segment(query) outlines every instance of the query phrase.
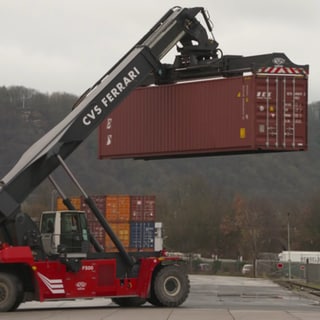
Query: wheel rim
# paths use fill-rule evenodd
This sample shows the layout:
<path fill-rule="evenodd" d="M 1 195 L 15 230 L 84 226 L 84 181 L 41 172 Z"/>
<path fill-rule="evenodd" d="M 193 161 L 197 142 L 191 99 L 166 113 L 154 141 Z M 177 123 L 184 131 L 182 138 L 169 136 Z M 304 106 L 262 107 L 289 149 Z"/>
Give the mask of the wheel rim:
<path fill-rule="evenodd" d="M 180 292 L 181 288 L 181 284 L 178 278 L 173 276 L 171 276 L 166 279 L 164 283 L 164 289 L 165 293 L 169 296 L 175 296 Z"/>

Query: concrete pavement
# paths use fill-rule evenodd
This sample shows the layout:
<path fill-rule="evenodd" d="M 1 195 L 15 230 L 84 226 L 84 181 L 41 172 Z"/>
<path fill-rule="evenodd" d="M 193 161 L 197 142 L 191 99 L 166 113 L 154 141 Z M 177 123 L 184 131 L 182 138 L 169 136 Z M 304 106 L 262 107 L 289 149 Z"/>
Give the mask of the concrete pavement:
<path fill-rule="evenodd" d="M 124 320 L 128 319 L 134 320 L 219 320 L 320 320 L 320 305 L 319 298 L 314 298 L 310 296 L 302 296 L 279 286 L 268 279 L 253 279 L 242 277 L 226 277 L 206 275 L 190 275 L 191 289 L 190 295 L 186 302 L 179 308 L 157 308 L 147 304 L 139 308 L 120 308 L 111 303 L 110 299 L 99 298 L 91 300 L 59 301 L 41 303 L 37 302 L 23 303 L 16 312 L 0 314 L 0 320 L 58 320 L 71 319 L 82 320 Z"/>

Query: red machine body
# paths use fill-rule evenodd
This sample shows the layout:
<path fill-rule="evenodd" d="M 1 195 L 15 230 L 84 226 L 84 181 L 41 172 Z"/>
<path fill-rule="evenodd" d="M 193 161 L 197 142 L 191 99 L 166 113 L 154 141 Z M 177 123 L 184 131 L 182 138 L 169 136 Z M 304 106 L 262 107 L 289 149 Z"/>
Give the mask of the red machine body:
<path fill-rule="evenodd" d="M 35 300 L 42 301 L 62 299 L 92 298 L 97 297 L 136 297 L 147 298 L 150 291 L 151 279 L 155 269 L 160 266 L 163 261 L 174 263 L 178 261 L 177 258 L 160 256 L 156 257 L 141 258 L 139 262 L 139 272 L 135 277 L 117 278 L 117 258 L 89 259 L 82 258 L 77 272 L 68 270 L 68 265 L 58 260 L 53 260 L 35 261 L 31 249 L 25 246 L 21 247 L 2 246 L 0 250 L 0 263 L 9 264 L 15 264 L 19 263 L 23 264 L 25 268 L 32 270 L 36 295 Z"/>

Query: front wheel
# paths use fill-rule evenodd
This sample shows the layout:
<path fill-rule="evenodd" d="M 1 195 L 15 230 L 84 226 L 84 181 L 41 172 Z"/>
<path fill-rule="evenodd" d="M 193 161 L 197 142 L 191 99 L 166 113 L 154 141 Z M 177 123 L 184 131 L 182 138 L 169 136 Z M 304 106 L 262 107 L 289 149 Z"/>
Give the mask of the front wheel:
<path fill-rule="evenodd" d="M 181 267 L 173 265 L 163 267 L 163 268 L 158 271 L 153 280 L 151 291 L 151 296 L 149 302 L 153 303 L 154 305 L 168 307 L 176 307 L 182 304 L 187 298 L 189 294 L 190 286 L 189 280 L 187 275 Z"/>
<path fill-rule="evenodd" d="M 16 276 L 6 273 L 0 273 L 0 312 L 14 311 L 14 310 L 18 308 L 18 307 L 22 301 L 23 296 L 23 292 L 21 283 Z"/>

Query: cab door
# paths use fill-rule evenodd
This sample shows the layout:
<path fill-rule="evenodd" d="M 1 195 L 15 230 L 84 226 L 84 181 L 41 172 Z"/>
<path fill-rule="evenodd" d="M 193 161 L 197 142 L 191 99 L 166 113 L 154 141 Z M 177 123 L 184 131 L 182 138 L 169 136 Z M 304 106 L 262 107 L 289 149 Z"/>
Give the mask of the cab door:
<path fill-rule="evenodd" d="M 60 245 L 62 249 L 66 252 L 87 252 L 89 247 L 88 238 L 88 232 L 86 220 L 84 212 L 68 211 L 64 211 L 66 212 L 61 212 L 61 228 Z"/>

